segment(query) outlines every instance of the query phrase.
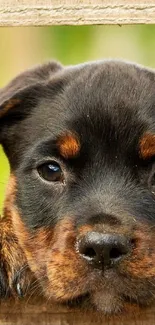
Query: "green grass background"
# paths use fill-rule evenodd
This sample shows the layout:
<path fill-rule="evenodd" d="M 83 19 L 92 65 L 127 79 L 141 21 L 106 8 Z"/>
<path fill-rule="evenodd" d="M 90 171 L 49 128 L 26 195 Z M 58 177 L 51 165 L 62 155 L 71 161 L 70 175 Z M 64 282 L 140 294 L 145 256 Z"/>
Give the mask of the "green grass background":
<path fill-rule="evenodd" d="M 152 67 L 155 67 L 155 25 L 137 25 L 133 26 L 65 26 L 53 27 L 11 28 L 0 28 L 0 86 L 2 87 L 9 82 L 9 80 L 22 71 L 32 66 L 50 59 L 54 59 L 60 61 L 66 65 L 79 63 L 90 60 L 94 60 L 108 58 L 118 58 L 132 61 Z M 9 168 L 8 163 L 1 148 L 0 149 L 0 211 L 2 211 L 2 207 L 5 189 L 9 173 Z"/>

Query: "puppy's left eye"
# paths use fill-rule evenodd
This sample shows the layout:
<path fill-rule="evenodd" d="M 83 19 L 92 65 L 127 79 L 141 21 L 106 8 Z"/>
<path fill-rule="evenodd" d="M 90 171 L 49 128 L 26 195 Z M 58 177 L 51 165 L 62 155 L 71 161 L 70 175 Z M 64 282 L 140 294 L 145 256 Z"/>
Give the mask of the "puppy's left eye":
<path fill-rule="evenodd" d="M 42 165 L 38 167 L 38 172 L 41 177 L 42 178 L 49 182 L 62 182 L 63 180 L 63 174 L 62 170 L 60 166 L 57 162 L 53 161 L 50 161 L 52 162 L 42 164 Z"/>

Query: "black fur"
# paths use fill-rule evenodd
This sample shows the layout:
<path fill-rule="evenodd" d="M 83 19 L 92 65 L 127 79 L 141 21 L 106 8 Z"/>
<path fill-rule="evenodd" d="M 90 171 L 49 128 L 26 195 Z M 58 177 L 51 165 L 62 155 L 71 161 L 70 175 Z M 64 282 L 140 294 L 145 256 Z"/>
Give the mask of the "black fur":
<path fill-rule="evenodd" d="M 17 204 L 24 213 L 23 217 L 29 227 L 38 227 L 55 222 L 60 218 L 62 214 L 72 213 L 77 216 L 77 221 L 81 222 L 78 216 L 82 216 L 82 222 L 99 214 L 116 214 L 119 219 L 123 218 L 119 212 L 120 208 L 126 209 L 137 218 L 154 218 L 155 206 L 154 199 L 150 193 L 147 184 L 142 183 L 144 163 L 139 156 L 139 140 L 145 132 L 155 132 L 155 112 L 154 108 L 155 102 L 154 72 L 127 63 L 106 61 L 61 69 L 53 73 L 53 62 L 50 75 L 50 65 L 48 65 L 47 75 L 43 72 L 40 79 L 35 71 L 30 74 L 30 81 L 25 82 L 25 74 L 18 78 L 20 87 L 19 91 L 15 90 L 13 97 L 21 99 L 21 103 L 11 110 L 1 120 L 1 139 L 14 171 L 18 178 L 18 189 Z M 50 186 L 39 179 L 34 173 L 36 166 L 50 157 L 56 158 L 65 164 L 65 169 L 74 175 L 74 182 L 69 182 L 61 193 L 59 188 L 55 189 L 55 185 Z M 69 130 L 78 134 L 82 148 L 76 160 L 64 161 L 55 150 L 55 141 L 58 135 Z M 1 97 L 9 97 L 9 91 L 13 94 L 12 90 L 14 83 L 12 83 L 11 91 L 3 90 Z"/>
<path fill-rule="evenodd" d="M 155 165 L 154 158 L 144 161 L 141 157 L 139 151 L 139 143 L 145 132 L 155 134 L 155 75 L 153 71 L 134 64 L 116 61 L 103 61 L 64 68 L 55 63 L 52 63 L 22 75 L 1 91 L 0 96 L 1 104 L 0 113 L 11 98 L 21 100 L 0 119 L 0 139 L 6 153 L 10 160 L 11 168 L 17 179 L 17 192 L 16 203 L 26 226 L 30 229 L 37 229 L 43 226 L 53 226 L 66 215 L 71 215 L 75 217 L 77 227 L 83 224 L 109 223 L 113 225 L 120 224 L 128 227 L 132 231 L 135 221 L 146 222 L 155 225 L 155 199 L 152 193 L 152 182 L 150 182 L 150 174 L 154 176 Z M 58 136 L 67 132 L 75 133 L 79 140 L 81 148 L 77 157 L 70 159 L 63 158 L 57 150 L 56 143 Z M 59 162 L 65 175 L 65 185 L 45 182 L 38 174 L 37 169 L 42 163 L 54 160 Z"/>

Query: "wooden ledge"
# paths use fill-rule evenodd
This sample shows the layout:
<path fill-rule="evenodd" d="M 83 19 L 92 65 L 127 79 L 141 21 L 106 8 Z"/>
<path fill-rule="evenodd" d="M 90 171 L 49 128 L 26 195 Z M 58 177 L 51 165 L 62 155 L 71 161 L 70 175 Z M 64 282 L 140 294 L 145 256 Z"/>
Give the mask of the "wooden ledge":
<path fill-rule="evenodd" d="M 43 299 L 34 298 L 36 299 L 19 300 L 21 301 L 8 300 L 0 303 L 0 325 L 63 325 L 61 324 L 70 325 L 106 325 L 104 324 L 113 325 L 151 325 L 155 324 L 155 307 L 140 310 L 138 314 L 134 314 L 134 312 L 121 316 L 121 315 L 113 317 L 108 318 L 104 317 L 99 320 L 93 314 L 92 316 L 90 312 L 86 313 L 79 310 L 59 305 L 55 305 L 48 302 L 42 298 Z"/>
<path fill-rule="evenodd" d="M 37 26 L 60 25 L 74 25 L 107 24 L 155 24 L 155 0 L 33 0 L 29 1 L 25 0 L 0 0 L 0 26 Z"/>

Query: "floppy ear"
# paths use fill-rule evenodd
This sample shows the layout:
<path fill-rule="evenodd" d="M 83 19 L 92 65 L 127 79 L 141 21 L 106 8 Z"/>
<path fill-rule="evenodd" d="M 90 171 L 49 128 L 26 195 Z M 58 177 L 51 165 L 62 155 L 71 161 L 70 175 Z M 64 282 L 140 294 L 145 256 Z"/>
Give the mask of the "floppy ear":
<path fill-rule="evenodd" d="M 38 83 L 40 83 L 47 82 L 51 77 L 52 76 L 61 69 L 62 69 L 62 67 L 59 63 L 55 62 L 50 62 L 43 65 L 38 66 L 28 70 L 22 73 L 15 78 L 4 88 L 0 90 L 0 105 L 4 102 L 12 97 L 17 93 L 22 90 Z M 2 113 L 2 109 L 0 109 L 0 114 Z"/>
<path fill-rule="evenodd" d="M 45 89 L 48 82 L 62 67 L 61 65 L 55 62 L 51 62 L 27 71 L 21 74 L 14 79 L 4 88 L 0 90 L 0 143 L 4 144 L 5 140 L 7 137 L 7 131 L 10 125 L 12 125 L 16 122 L 21 122 L 19 121 L 28 115 L 32 107 L 34 107 L 37 103 L 42 87 Z"/>

